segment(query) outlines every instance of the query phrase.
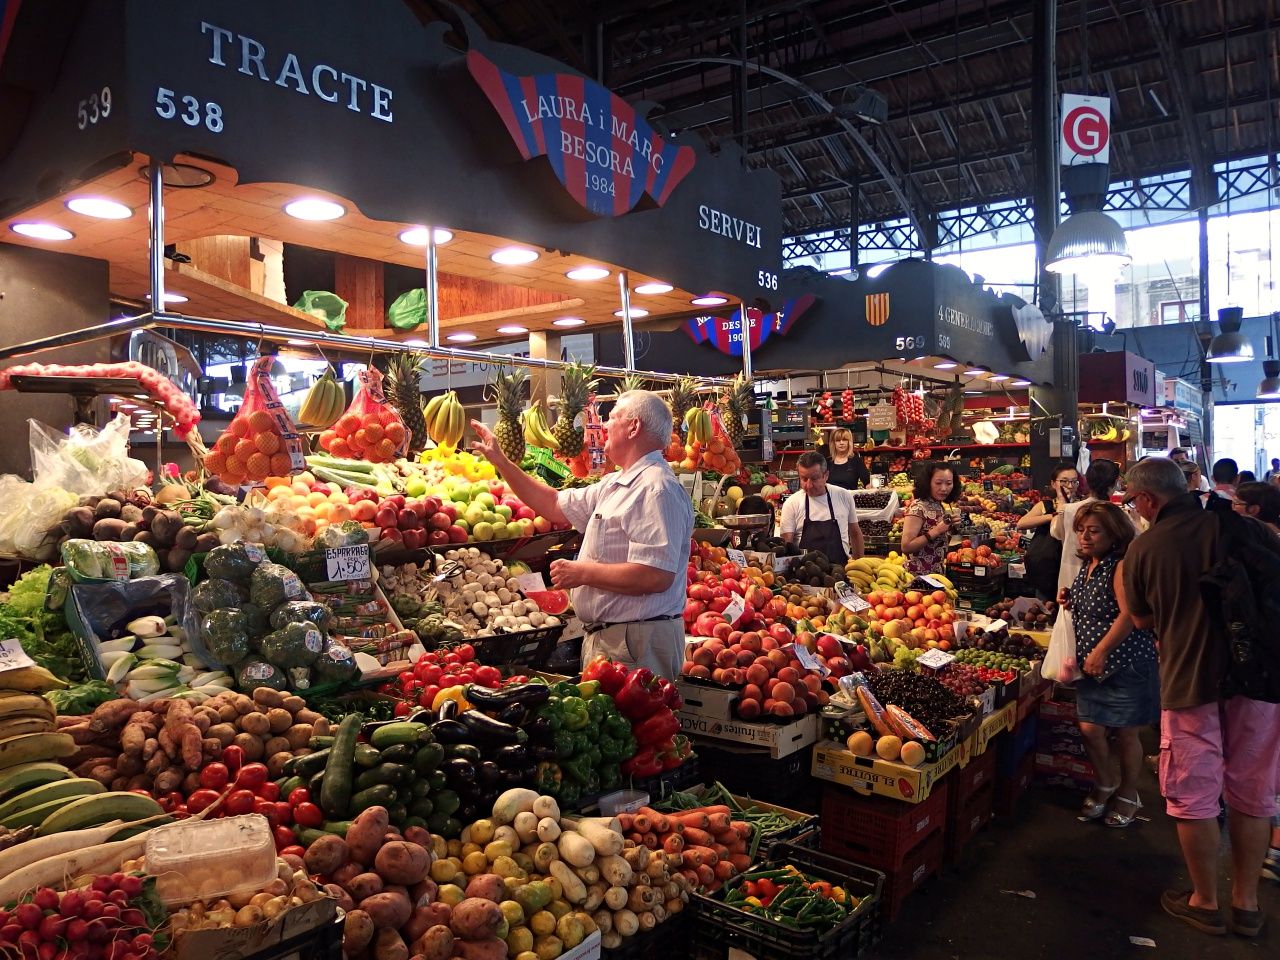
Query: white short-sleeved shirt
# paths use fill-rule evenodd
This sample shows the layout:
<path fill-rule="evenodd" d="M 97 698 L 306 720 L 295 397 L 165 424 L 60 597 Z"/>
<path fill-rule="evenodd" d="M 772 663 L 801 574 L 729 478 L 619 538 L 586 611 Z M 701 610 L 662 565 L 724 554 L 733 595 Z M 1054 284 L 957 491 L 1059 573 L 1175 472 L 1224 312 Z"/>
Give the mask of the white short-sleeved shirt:
<path fill-rule="evenodd" d="M 682 614 L 685 602 L 686 580 L 682 573 L 687 565 L 694 520 L 692 502 L 659 451 L 653 451 L 623 471 L 609 475 L 594 485 L 558 492 L 558 505 L 571 525 L 584 535 L 578 559 L 610 563 L 634 562 L 677 574 L 669 588 L 661 593 L 630 596 L 590 587 L 578 587 L 571 592 L 575 611 L 583 621 L 621 623 Z"/>
<path fill-rule="evenodd" d="M 827 521 L 833 518 L 828 507 L 828 494 L 837 519 L 842 543 L 847 554 L 849 550 L 849 526 L 857 522 L 857 511 L 853 495 L 849 490 L 828 483 L 824 495 L 809 499 L 809 519 L 815 521 Z M 805 519 L 805 503 L 807 496 L 803 490 L 793 494 L 784 502 L 781 513 L 780 529 L 782 534 L 795 533 L 798 542 Z"/>

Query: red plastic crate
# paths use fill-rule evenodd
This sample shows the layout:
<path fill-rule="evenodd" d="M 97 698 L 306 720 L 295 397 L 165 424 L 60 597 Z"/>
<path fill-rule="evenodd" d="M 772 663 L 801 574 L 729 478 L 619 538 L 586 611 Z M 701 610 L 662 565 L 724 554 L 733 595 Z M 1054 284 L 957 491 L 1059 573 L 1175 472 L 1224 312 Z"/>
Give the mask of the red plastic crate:
<path fill-rule="evenodd" d="M 995 780 L 987 780 L 964 804 L 955 808 L 946 828 L 946 863 L 954 863 L 959 859 L 965 848 L 974 835 L 991 821 L 993 814 L 993 806 L 995 791 Z"/>
<path fill-rule="evenodd" d="M 967 766 L 956 770 L 949 775 L 951 783 L 949 789 L 949 811 L 967 803 L 969 799 L 993 781 L 996 775 L 997 749 L 990 745 L 982 754 L 971 759 Z"/>
<path fill-rule="evenodd" d="M 944 852 L 944 829 L 938 829 L 927 836 L 924 841 L 907 855 L 899 868 L 886 874 L 882 911 L 887 922 L 891 922 L 897 917 L 906 898 L 920 887 L 932 876 L 941 870 Z"/>
<path fill-rule="evenodd" d="M 949 788 L 945 780 L 935 787 L 929 798 L 918 804 L 909 804 L 885 798 L 857 794 L 837 785 L 825 784 L 822 801 L 820 850 L 877 869 L 888 871 L 898 869 L 913 851 L 927 841 L 931 834 L 945 830 Z"/>
<path fill-rule="evenodd" d="M 1016 812 L 1018 804 L 1026 793 L 1035 777 L 1035 752 L 1029 752 L 1022 757 L 1012 775 L 1006 777 L 997 775 L 993 811 L 997 816 L 1011 816 Z"/>

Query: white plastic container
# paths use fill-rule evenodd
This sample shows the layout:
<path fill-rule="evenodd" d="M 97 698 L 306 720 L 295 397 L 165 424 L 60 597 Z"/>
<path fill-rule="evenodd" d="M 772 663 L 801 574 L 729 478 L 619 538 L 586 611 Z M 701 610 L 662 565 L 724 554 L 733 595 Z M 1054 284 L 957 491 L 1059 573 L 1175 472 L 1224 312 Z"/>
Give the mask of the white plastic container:
<path fill-rule="evenodd" d="M 649 804 L 650 798 L 649 793 L 637 790 L 625 789 L 602 795 L 597 802 L 602 816 L 613 817 L 621 813 L 633 812 Z"/>
<path fill-rule="evenodd" d="M 146 871 L 155 876 L 157 893 L 166 907 L 222 898 L 241 893 L 258 893 L 277 876 L 276 855 L 270 825 L 264 816 L 251 814 L 222 819 L 181 821 L 156 828 L 148 837 L 145 849 Z"/>

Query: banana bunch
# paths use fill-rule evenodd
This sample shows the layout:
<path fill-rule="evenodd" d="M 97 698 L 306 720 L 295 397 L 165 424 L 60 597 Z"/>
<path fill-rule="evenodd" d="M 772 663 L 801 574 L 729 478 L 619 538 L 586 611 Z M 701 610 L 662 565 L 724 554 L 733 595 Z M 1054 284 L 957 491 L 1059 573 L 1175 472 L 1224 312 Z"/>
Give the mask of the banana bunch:
<path fill-rule="evenodd" d="M 713 431 L 712 423 L 709 412 L 700 407 L 694 407 L 686 412 L 684 419 L 687 430 L 687 441 L 691 443 L 698 442 L 707 443 L 712 439 Z"/>
<path fill-rule="evenodd" d="M 322 376 L 307 392 L 300 406 L 298 418 L 298 426 L 305 429 L 326 429 L 334 424 L 343 413 L 347 405 L 346 395 L 342 385 L 334 377 L 332 368 L 327 368 Z"/>
<path fill-rule="evenodd" d="M 914 579 L 914 575 L 905 569 L 900 560 L 864 557 L 846 562 L 845 571 L 850 583 L 862 594 L 884 589 L 895 590 L 905 589 Z"/>
<path fill-rule="evenodd" d="M 432 397 L 426 404 L 423 411 L 428 436 L 438 446 L 456 449 L 463 435 L 466 426 L 464 409 L 453 390 Z"/>
<path fill-rule="evenodd" d="M 1097 442 L 1125 442 L 1132 436 L 1132 431 L 1124 425 L 1124 421 L 1106 420 L 1104 425 L 1096 423 L 1090 434 L 1090 440 Z"/>
<path fill-rule="evenodd" d="M 6 671 L 0 679 L 3 686 L 0 696 L 15 692 L 42 694 L 47 691 L 67 688 L 69 684 L 59 678 L 43 667 L 34 665 Z"/>
<path fill-rule="evenodd" d="M 521 415 L 524 442 L 529 445 L 547 449 L 554 451 L 558 449 L 558 443 L 547 425 L 545 412 L 542 408 L 541 401 L 535 401 L 532 406 L 525 410 Z"/>
<path fill-rule="evenodd" d="M 37 694 L 13 690 L 0 690 L 0 740 L 28 734 L 54 731 L 56 726 L 54 709 L 49 702 Z"/>

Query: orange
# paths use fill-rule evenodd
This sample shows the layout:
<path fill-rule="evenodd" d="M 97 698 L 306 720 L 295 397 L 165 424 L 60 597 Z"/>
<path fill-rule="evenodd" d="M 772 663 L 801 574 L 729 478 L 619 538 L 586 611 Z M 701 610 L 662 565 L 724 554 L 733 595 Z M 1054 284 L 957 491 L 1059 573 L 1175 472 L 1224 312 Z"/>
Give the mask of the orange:
<path fill-rule="evenodd" d="M 234 455 L 242 461 L 247 461 L 250 456 L 258 451 L 256 445 L 253 440 L 246 438 L 237 441 L 234 450 Z"/>
<path fill-rule="evenodd" d="M 367 429 L 361 428 L 354 432 L 348 439 L 349 444 L 359 447 L 371 447 L 375 441 L 370 439 Z"/>
<path fill-rule="evenodd" d="M 321 448 L 325 450 L 329 450 L 333 442 L 338 436 L 334 430 L 329 429 L 320 433 L 318 442 Z"/>
<path fill-rule="evenodd" d="M 407 432 L 405 427 L 399 421 L 388 423 L 384 428 L 385 438 L 390 440 L 398 446 L 398 445 L 404 441 Z"/>
<path fill-rule="evenodd" d="M 335 457 L 342 458 L 351 458 L 352 452 L 345 439 L 338 438 L 334 440 L 329 448 L 329 452 Z"/>
<path fill-rule="evenodd" d="M 396 445 L 391 441 L 387 439 L 382 439 L 376 445 L 376 453 L 383 459 L 388 461 L 394 458 L 396 450 Z"/>
<path fill-rule="evenodd" d="M 243 417 L 235 417 L 227 427 L 226 432 L 236 438 L 240 438 L 248 435 L 249 431 L 248 425 Z"/>
<path fill-rule="evenodd" d="M 264 480 L 269 474 L 271 470 L 271 464 L 270 457 L 263 453 L 258 452 L 251 455 L 246 462 L 247 472 L 248 476 L 254 480 Z"/>
<path fill-rule="evenodd" d="M 258 451 L 263 454 L 269 455 L 273 454 L 279 450 L 281 445 L 281 439 L 275 432 L 263 432 L 255 435 L 253 439 Z"/>
<path fill-rule="evenodd" d="M 234 453 L 238 439 L 236 435 L 227 430 L 215 443 L 215 449 L 225 457 Z"/>
<path fill-rule="evenodd" d="M 381 409 L 377 414 L 377 419 L 380 424 L 384 426 L 394 423 L 399 423 L 400 419 L 392 407 L 386 406 Z"/>
<path fill-rule="evenodd" d="M 226 459 L 224 468 L 226 477 L 235 476 L 242 478 L 246 472 L 246 464 L 244 460 L 237 456 L 232 455 Z"/>
<path fill-rule="evenodd" d="M 263 410 L 259 410 L 252 413 L 248 416 L 248 425 L 250 432 L 257 433 L 272 431 L 275 429 L 275 422 L 271 415 Z"/>
<path fill-rule="evenodd" d="M 207 454 L 204 460 L 204 464 L 205 470 L 214 475 L 221 474 L 225 468 L 225 458 L 224 454 L 216 449 Z"/>
<path fill-rule="evenodd" d="M 273 473 L 280 474 L 286 477 L 292 469 L 292 463 L 289 454 L 282 452 L 271 455 L 271 469 Z"/>
<path fill-rule="evenodd" d="M 382 424 L 370 422 L 364 427 L 364 431 L 367 441 L 371 443 L 375 443 L 383 439 L 384 435 L 384 428 Z"/>
<path fill-rule="evenodd" d="M 345 438 L 352 434 L 362 426 L 360 417 L 354 414 L 347 413 L 343 415 L 337 422 L 334 427 L 335 432 L 340 436 Z"/>

